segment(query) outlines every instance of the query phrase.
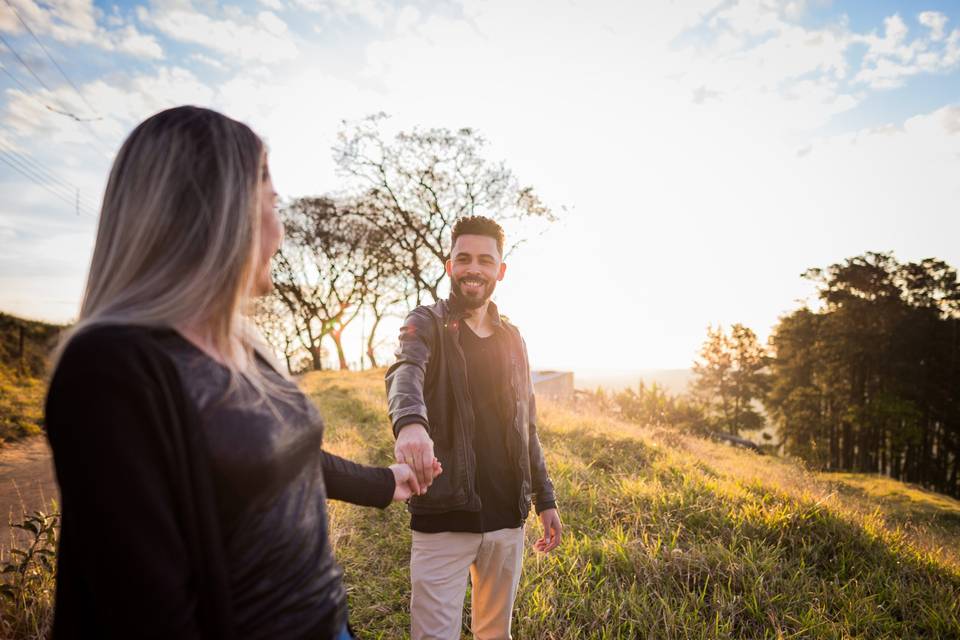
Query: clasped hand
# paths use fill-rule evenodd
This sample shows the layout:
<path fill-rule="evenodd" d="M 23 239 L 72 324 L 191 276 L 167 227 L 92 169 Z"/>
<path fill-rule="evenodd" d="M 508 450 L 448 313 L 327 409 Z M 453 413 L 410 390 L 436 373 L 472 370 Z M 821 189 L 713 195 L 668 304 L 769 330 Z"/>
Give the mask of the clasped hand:
<path fill-rule="evenodd" d="M 396 464 L 390 466 L 396 481 L 394 500 L 404 501 L 412 496 L 425 494 L 435 478 L 442 473 L 442 466 L 433 453 L 433 443 L 423 424 L 413 423 L 401 429 L 395 447 Z"/>

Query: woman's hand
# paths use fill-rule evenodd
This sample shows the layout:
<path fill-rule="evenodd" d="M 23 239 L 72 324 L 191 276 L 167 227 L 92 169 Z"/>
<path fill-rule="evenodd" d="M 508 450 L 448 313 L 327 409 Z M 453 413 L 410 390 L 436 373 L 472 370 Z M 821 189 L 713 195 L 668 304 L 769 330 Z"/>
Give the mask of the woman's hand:
<path fill-rule="evenodd" d="M 395 486 L 393 500 L 402 502 L 407 500 L 412 496 L 421 494 L 420 484 L 414 471 L 407 463 L 399 463 L 389 466 L 394 475 L 395 481 Z M 434 458 L 432 465 L 432 477 L 434 478 L 442 473 L 442 467 L 438 459 Z"/>

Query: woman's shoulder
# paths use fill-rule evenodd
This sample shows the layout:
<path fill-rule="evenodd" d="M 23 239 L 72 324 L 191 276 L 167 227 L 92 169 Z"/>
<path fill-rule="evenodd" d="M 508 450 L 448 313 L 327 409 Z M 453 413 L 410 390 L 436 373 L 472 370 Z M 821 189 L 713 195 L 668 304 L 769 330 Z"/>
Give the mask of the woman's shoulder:
<path fill-rule="evenodd" d="M 110 325 L 82 328 L 69 338 L 50 380 L 45 403 L 46 429 L 51 437 L 66 430 L 96 431 L 98 438 L 109 438 L 119 428 L 133 420 L 144 425 L 153 424 L 159 429 L 158 416 L 165 415 L 160 407 L 178 407 L 188 401 L 183 394 L 178 372 L 162 343 L 164 331 L 145 327 Z"/>
<path fill-rule="evenodd" d="M 170 359 L 167 345 L 176 333 L 170 329 L 131 325 L 110 324 L 83 328 L 69 338 L 57 365 L 55 375 L 71 372 L 108 372 L 118 377 L 170 370 Z"/>

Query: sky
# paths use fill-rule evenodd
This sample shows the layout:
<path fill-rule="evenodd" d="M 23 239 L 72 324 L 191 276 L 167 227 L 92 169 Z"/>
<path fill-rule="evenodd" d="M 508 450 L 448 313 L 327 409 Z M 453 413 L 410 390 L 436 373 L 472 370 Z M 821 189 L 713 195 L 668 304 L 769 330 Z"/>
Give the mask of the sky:
<path fill-rule="evenodd" d="M 0 0 L 0 311 L 63 323 L 75 318 L 94 240 L 99 202 L 113 155 L 133 126 L 160 109 L 186 103 L 209 106 L 250 124 L 269 143 L 274 181 L 284 199 L 343 190 L 329 150 L 343 121 L 383 111 L 393 128 L 471 126 L 488 139 L 487 155 L 508 165 L 522 183 L 531 185 L 562 219 L 511 256 L 496 302 L 525 335 L 534 367 L 585 370 L 688 368 L 710 325 L 744 323 L 765 339 L 780 316 L 815 300 L 815 290 L 799 274 L 869 251 L 893 251 L 901 261 L 935 257 L 960 265 L 960 3 L 937 1 L 716 0 L 432 2 L 394 3 L 383 0 L 155 0 L 147 2 Z M 394 330 L 388 326 L 383 347 L 389 352 Z"/>

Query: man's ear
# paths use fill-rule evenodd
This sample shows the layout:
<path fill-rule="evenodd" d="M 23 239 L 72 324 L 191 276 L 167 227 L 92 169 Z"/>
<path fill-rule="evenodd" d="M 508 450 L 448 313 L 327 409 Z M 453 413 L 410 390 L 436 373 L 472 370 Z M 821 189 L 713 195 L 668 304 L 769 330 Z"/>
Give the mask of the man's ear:
<path fill-rule="evenodd" d="M 445 271 L 447 275 L 452 277 L 452 260 L 449 259 L 445 261 Z"/>
<path fill-rule="evenodd" d="M 502 281 L 504 277 L 506 270 L 507 266 L 506 263 L 501 263 L 499 270 L 499 272 L 497 278 L 498 281 Z"/>

